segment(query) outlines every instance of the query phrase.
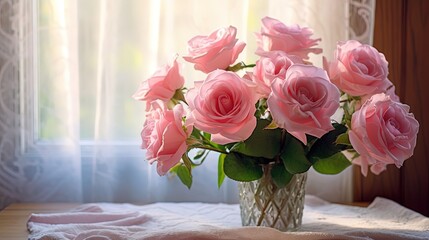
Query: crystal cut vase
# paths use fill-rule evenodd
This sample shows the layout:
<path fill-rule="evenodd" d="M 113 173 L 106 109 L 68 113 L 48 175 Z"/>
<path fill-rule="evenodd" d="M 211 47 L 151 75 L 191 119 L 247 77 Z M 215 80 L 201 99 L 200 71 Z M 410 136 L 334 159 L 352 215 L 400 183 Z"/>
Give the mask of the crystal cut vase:
<path fill-rule="evenodd" d="M 301 226 L 304 206 L 305 186 L 307 177 L 307 173 L 295 174 L 287 185 L 282 188 L 278 188 L 272 180 L 270 172 L 270 167 L 265 167 L 263 177 L 258 180 L 250 182 L 239 182 L 239 197 L 241 213 L 241 217 L 243 226 L 262 226 L 274 228 L 283 231 L 295 231 Z"/>

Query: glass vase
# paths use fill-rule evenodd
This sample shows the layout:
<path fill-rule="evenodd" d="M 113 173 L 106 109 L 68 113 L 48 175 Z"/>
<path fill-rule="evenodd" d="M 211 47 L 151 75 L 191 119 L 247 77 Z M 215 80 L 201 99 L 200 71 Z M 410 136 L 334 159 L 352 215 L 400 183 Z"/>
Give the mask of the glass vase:
<path fill-rule="evenodd" d="M 274 228 L 283 231 L 295 231 L 301 226 L 304 206 L 305 186 L 307 177 L 307 173 L 295 174 L 289 183 L 284 188 L 278 188 L 273 181 L 271 177 L 271 166 L 268 165 L 264 167 L 264 173 L 262 178 L 258 180 L 250 182 L 239 182 L 239 198 L 242 223 L 243 226 L 262 226 Z"/>

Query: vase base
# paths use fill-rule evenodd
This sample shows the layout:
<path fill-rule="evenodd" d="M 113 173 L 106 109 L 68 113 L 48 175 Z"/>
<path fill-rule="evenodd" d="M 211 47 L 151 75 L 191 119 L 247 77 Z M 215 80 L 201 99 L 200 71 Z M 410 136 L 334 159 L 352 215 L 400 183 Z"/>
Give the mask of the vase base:
<path fill-rule="evenodd" d="M 239 187 L 240 201 L 241 217 L 243 226 L 261 226 L 274 228 L 283 231 L 298 231 L 301 225 L 304 206 L 305 189 L 305 185 L 307 177 L 307 173 L 296 174 L 286 187 L 278 188 L 273 182 L 263 178 L 259 180 L 250 182 L 240 182 Z"/>

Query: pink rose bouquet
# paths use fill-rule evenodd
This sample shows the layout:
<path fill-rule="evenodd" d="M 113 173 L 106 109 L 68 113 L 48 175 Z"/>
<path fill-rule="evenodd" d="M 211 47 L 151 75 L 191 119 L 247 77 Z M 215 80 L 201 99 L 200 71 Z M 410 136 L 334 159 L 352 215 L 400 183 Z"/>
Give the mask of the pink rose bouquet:
<path fill-rule="evenodd" d="M 270 164 L 276 169 L 271 176 L 278 187 L 284 187 L 294 174 L 304 173 L 311 167 L 323 174 L 336 174 L 353 164 L 361 165 L 362 174 L 366 175 L 369 167 L 373 173 L 378 174 L 386 169 L 386 165 L 393 164 L 400 167 L 413 153 L 420 124 L 409 111 L 409 106 L 400 102 L 388 77 L 388 64 L 383 54 L 372 47 L 353 40 L 338 43 L 336 52 L 324 59 L 323 69 L 307 61 L 309 53 L 318 54 L 323 50 L 316 47 L 320 39 L 312 38 L 313 30 L 293 24 L 289 26 L 275 19 L 266 17 L 262 20 L 262 29 L 257 35 L 258 48 L 255 53 L 260 57 L 255 64 L 235 63 L 246 44 L 236 39 L 237 29 L 231 26 L 219 29 L 206 36 L 197 36 L 188 41 L 188 53 L 182 59 L 194 65 L 195 69 L 207 74 L 205 79 L 198 79 L 190 89 L 184 89 L 184 81 L 177 59 L 161 68 L 141 84 L 134 96 L 135 99 L 145 101 L 147 114 L 142 133 L 142 146 L 150 163 L 156 162 L 158 173 L 163 175 L 170 171 L 177 174 L 183 183 L 190 188 L 192 181 L 192 169 L 205 161 L 209 150 L 219 152 L 219 187 L 225 176 L 238 181 L 252 181 L 262 178 L 264 165 Z M 339 109 L 344 114 L 340 122 L 331 118 Z M 199 149 L 198 153 L 190 156 L 190 149 Z"/>

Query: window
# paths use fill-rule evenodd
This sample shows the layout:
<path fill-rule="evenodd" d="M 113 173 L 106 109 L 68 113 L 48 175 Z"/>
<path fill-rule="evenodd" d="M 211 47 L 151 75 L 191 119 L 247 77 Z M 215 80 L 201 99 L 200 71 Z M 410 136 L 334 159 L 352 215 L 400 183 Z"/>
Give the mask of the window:
<path fill-rule="evenodd" d="M 141 46 L 141 36 L 138 32 L 138 10 L 144 7 L 145 1 L 130 1 L 121 8 L 116 9 L 111 13 L 106 13 L 107 2 L 101 1 L 78 1 L 74 4 L 61 1 L 45 0 L 39 0 L 36 5 L 38 29 L 36 43 L 37 55 L 34 59 L 37 63 L 37 86 L 35 90 L 37 102 L 36 126 L 37 138 L 42 141 L 58 141 L 70 137 L 70 132 L 79 129 L 74 135 L 82 142 L 95 141 L 138 142 L 138 134 L 135 130 L 140 128 L 144 116 L 138 103 L 131 99 L 131 95 L 144 76 L 142 69 L 144 64 L 148 64 L 148 59 L 144 61 Z"/>
<path fill-rule="evenodd" d="M 233 202 L 237 200 L 235 183 L 227 181 L 221 189 L 217 191 L 217 164 L 215 160 L 205 162 L 204 166 L 196 168 L 192 190 L 188 190 L 174 177 L 159 177 L 151 166 L 144 161 L 144 151 L 139 149 L 140 140 L 139 133 L 144 120 L 144 104 L 131 98 L 139 83 L 153 73 L 157 67 L 165 63 L 177 53 L 182 56 L 186 53 L 186 42 L 195 35 L 208 33 L 221 26 L 233 25 L 239 29 L 237 37 L 248 44 L 239 59 L 253 63 L 255 50 L 254 33 L 260 29 L 259 19 L 268 15 L 289 23 L 296 23 L 314 28 L 316 36 L 322 37 L 323 49 L 328 52 L 335 47 L 335 42 L 351 36 L 370 40 L 371 7 L 374 1 L 336 0 L 336 4 L 328 5 L 317 0 L 287 0 L 253 1 L 232 1 L 228 0 L 210 1 L 191 0 L 171 1 L 149 0 L 96 0 L 92 1 L 82 0 L 73 1 L 63 0 L 0 0 L 0 65 L 0 206 L 12 201 L 113 201 L 146 202 L 173 200 L 181 201 Z M 366 10 L 364 31 L 353 31 L 351 16 L 362 9 Z M 203 79 L 204 75 L 195 71 L 188 65 L 182 69 L 189 87 L 193 81 Z"/>

